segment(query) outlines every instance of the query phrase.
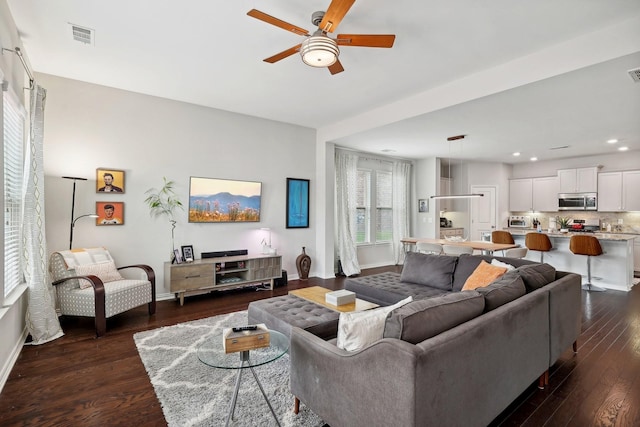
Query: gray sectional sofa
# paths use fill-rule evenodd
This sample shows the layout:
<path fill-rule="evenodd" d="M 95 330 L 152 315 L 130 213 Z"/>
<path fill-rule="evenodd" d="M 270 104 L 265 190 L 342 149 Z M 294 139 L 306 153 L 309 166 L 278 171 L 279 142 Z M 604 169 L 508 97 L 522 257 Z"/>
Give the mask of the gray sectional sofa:
<path fill-rule="evenodd" d="M 485 288 L 461 291 L 463 284 L 483 259 L 489 263 L 493 257 L 466 255 L 455 257 L 409 253 L 402 274 L 390 273 L 347 280 L 344 287 L 356 292 L 358 297 L 389 305 L 411 295 L 414 301 L 391 312 L 386 320 L 384 338 L 358 351 L 348 352 L 306 330 L 294 326 L 291 330 L 291 392 L 301 401 L 333 427 L 348 426 L 485 426 L 493 420 L 530 385 L 537 381 L 543 387 L 548 381 L 548 371 L 564 351 L 575 344 L 580 333 L 581 311 L 581 277 L 576 274 L 557 271 L 548 265 L 507 258 L 496 258 L 517 267 Z"/>

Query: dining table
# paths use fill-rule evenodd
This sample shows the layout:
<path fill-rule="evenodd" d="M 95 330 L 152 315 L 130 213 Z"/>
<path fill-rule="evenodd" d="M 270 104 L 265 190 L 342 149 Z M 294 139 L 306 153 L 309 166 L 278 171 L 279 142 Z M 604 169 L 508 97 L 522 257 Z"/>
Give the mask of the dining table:
<path fill-rule="evenodd" d="M 495 243 L 488 241 L 468 241 L 443 239 L 407 237 L 400 240 L 406 252 L 411 251 L 416 244 L 420 242 L 445 245 L 452 245 L 470 247 L 475 250 L 484 251 L 491 253 L 495 251 L 502 251 L 520 246 L 516 244 L 507 244 Z"/>

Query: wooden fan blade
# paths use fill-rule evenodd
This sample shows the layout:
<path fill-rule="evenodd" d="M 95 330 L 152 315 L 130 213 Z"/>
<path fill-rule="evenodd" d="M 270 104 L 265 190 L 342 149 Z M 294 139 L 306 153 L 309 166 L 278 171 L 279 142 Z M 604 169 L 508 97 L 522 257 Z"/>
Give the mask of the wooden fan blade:
<path fill-rule="evenodd" d="M 390 48 L 393 46 L 395 39 L 395 35 L 375 35 L 353 34 L 338 34 L 336 38 L 337 44 L 343 46 L 375 47 L 382 48 Z"/>
<path fill-rule="evenodd" d="M 275 63 L 276 62 L 286 58 L 298 52 L 302 44 L 298 44 L 298 45 L 270 57 L 263 60 L 265 62 L 271 63 Z"/>
<path fill-rule="evenodd" d="M 339 60 L 336 60 L 336 62 L 330 66 L 328 68 L 331 74 L 333 75 L 341 72 L 345 70 Z"/>
<path fill-rule="evenodd" d="M 329 6 L 319 26 L 320 29 L 327 32 L 334 32 L 337 28 L 341 21 L 349 10 L 355 1 L 356 0 L 333 0 Z"/>
<path fill-rule="evenodd" d="M 251 9 L 247 14 L 247 15 L 255 18 L 278 27 L 296 34 L 306 36 L 310 35 L 307 30 L 302 28 L 286 22 L 262 12 L 255 9 Z"/>

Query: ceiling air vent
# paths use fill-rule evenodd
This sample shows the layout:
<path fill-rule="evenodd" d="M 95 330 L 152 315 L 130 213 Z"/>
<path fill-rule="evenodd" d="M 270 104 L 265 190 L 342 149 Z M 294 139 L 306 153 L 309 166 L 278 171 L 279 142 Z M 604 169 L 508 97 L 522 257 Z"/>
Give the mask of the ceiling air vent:
<path fill-rule="evenodd" d="M 636 69 L 629 70 L 628 73 L 630 75 L 634 82 L 638 83 L 639 81 L 640 83 L 640 68 L 634 68 Z"/>
<path fill-rule="evenodd" d="M 89 45 L 94 45 L 94 30 L 89 28 L 83 27 L 69 23 L 72 33 L 73 40 Z"/>

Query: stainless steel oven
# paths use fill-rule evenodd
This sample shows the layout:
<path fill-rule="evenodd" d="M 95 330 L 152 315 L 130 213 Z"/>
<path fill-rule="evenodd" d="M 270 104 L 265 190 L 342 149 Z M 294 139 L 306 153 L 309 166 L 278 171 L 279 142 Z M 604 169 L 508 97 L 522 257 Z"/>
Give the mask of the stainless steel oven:
<path fill-rule="evenodd" d="M 558 209 L 561 211 L 593 211 L 597 210 L 597 193 L 571 193 L 567 194 L 558 194 Z"/>

